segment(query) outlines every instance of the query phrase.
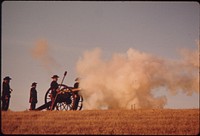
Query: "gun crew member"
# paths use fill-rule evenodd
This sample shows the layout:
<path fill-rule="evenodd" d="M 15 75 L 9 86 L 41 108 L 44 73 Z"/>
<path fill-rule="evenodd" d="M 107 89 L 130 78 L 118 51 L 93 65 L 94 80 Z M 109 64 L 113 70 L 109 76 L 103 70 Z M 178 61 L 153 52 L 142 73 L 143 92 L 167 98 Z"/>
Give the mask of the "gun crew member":
<path fill-rule="evenodd" d="M 32 87 L 30 91 L 30 96 L 29 103 L 31 103 L 30 108 L 30 110 L 35 110 L 36 104 L 38 102 L 37 99 L 37 92 L 36 87 L 37 83 L 35 81 L 33 84 L 32 82 Z"/>
<path fill-rule="evenodd" d="M 51 106 L 51 110 L 53 110 L 55 106 L 55 98 L 58 90 L 59 84 L 57 83 L 59 76 L 57 75 L 53 75 L 55 76 L 51 77 L 53 80 L 50 85 L 51 91 L 51 99 L 52 103 Z"/>
<path fill-rule="evenodd" d="M 72 110 L 77 110 L 78 105 L 80 98 L 80 97 L 78 93 L 80 90 L 79 86 L 80 78 L 76 78 L 75 80 L 74 89 L 72 89 L 73 96 L 74 100 L 72 108 Z"/>

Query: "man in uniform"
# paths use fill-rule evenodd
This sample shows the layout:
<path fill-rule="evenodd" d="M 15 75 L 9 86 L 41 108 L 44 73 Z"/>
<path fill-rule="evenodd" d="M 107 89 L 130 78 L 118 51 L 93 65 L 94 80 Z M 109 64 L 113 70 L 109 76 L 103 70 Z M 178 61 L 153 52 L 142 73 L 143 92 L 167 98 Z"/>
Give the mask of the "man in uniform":
<path fill-rule="evenodd" d="M 6 76 L 3 80 L 3 86 L 2 84 L 3 88 L 2 91 L 3 89 L 2 94 L 2 109 L 3 111 L 7 111 L 9 107 L 10 99 L 11 95 L 10 94 L 12 90 L 10 87 L 9 83 L 10 83 L 11 78 L 8 76 Z"/>
<path fill-rule="evenodd" d="M 76 78 L 75 80 L 74 89 L 72 89 L 73 93 L 73 97 L 74 99 L 73 103 L 72 110 L 77 110 L 78 104 L 80 97 L 78 94 L 79 90 L 80 92 L 79 84 L 80 78 Z"/>
<path fill-rule="evenodd" d="M 35 81 L 33 84 L 32 82 L 32 87 L 30 91 L 30 96 L 29 103 L 31 103 L 30 108 L 30 110 L 35 110 L 36 104 L 38 102 L 37 99 L 37 92 L 36 87 L 37 83 Z"/>
<path fill-rule="evenodd" d="M 53 110 L 55 106 L 55 98 L 58 90 L 59 84 L 57 83 L 59 76 L 57 75 L 53 75 L 55 76 L 51 77 L 53 80 L 50 85 L 51 91 L 51 102 L 52 100 L 51 106 L 51 110 Z"/>

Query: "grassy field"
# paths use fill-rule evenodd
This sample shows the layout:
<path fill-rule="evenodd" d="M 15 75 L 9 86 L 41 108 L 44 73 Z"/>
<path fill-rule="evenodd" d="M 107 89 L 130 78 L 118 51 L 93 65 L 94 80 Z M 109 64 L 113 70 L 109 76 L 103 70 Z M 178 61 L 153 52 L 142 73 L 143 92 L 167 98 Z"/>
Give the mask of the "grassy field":
<path fill-rule="evenodd" d="M 14 112 L 10 111 L 1 113 L 1 132 L 4 134 L 107 134 L 111 135 L 118 134 L 166 134 L 178 135 L 199 135 L 199 109 L 183 110 L 172 110 L 168 109 L 160 110 L 155 110 L 94 110 L 72 111 L 32 111 Z"/>

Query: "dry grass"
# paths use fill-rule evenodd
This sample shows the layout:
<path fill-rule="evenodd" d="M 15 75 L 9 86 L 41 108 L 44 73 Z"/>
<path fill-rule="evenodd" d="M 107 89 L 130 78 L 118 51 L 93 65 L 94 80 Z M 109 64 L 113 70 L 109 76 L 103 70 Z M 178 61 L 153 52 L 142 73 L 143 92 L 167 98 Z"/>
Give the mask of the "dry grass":
<path fill-rule="evenodd" d="M 12 111 L 6 112 L 2 112 L 1 130 L 3 134 L 110 134 L 108 135 L 115 134 L 155 134 L 190 135 L 195 135 L 199 134 L 199 109 L 183 110 L 170 110 L 167 109 L 163 110 L 94 110 L 72 111 L 35 111 L 13 112 Z"/>

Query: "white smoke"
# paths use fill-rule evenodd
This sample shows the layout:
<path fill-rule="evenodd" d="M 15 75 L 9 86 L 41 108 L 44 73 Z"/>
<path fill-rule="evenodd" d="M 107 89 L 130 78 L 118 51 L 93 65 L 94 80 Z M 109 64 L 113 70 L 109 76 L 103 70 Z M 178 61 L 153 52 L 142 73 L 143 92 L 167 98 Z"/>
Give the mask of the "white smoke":
<path fill-rule="evenodd" d="M 198 57 L 198 51 L 190 51 L 185 49 L 181 51 L 183 55 L 183 59 L 174 61 L 165 59 L 148 54 L 131 48 L 125 53 L 115 53 L 110 60 L 103 60 L 101 57 L 101 50 L 98 48 L 90 51 L 86 51 L 77 63 L 77 71 L 78 75 L 82 78 L 80 85 L 82 89 L 82 93 L 85 99 L 84 107 L 87 109 L 99 109 L 103 107 L 107 107 L 112 109 L 121 108 L 130 108 L 132 104 L 136 105 L 136 108 L 154 108 L 156 107 L 163 108 L 167 101 L 166 96 L 155 97 L 152 92 L 152 91 L 157 89 L 161 87 L 164 87 L 173 94 L 175 94 L 179 91 L 184 91 L 188 96 L 195 92 L 199 93 L 199 85 L 198 72 L 199 68 Z"/>
<path fill-rule="evenodd" d="M 51 73 L 53 69 L 59 68 L 60 66 L 56 60 L 51 56 L 53 56 L 50 52 L 50 48 L 46 40 L 38 40 L 35 45 L 33 49 L 31 50 L 32 56 L 32 57 L 40 62 L 45 69 L 46 70 Z"/>

